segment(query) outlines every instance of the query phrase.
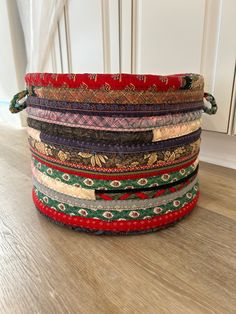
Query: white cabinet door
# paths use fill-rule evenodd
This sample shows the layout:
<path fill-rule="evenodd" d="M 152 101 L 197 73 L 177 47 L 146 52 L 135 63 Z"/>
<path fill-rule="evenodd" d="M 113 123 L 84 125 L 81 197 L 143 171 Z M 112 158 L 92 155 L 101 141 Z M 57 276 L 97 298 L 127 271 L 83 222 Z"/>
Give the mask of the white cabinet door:
<path fill-rule="evenodd" d="M 68 62 L 68 71 L 81 73 L 86 72 L 111 72 L 168 74 L 192 72 L 204 74 L 205 79 L 205 91 L 212 93 L 215 97 L 219 107 L 217 115 L 209 117 L 204 114 L 203 129 L 225 133 L 229 132 L 229 118 L 232 111 L 232 92 L 235 66 L 236 38 L 235 34 L 236 26 L 236 0 L 230 0 L 105 0 L 70 0 L 68 3 L 66 20 L 67 36 L 60 36 L 61 48 L 61 56 L 65 50 L 68 58 L 67 64 L 63 57 L 61 63 L 64 73 Z M 59 36 L 63 27 L 61 27 L 59 22 Z"/>
<path fill-rule="evenodd" d="M 23 41 L 24 43 L 23 33 L 21 27 L 19 16 L 16 6 L 13 1 L 2 0 L 0 3 L 0 10 L 1 14 L 0 25 L 0 39 L 1 43 L 0 56 L 0 100 L 10 100 L 17 91 L 24 88 L 24 80 L 23 80 L 26 64 L 26 56 Z"/>
<path fill-rule="evenodd" d="M 68 40 L 68 54 L 70 67 L 72 72 L 82 73 L 91 72 L 103 73 L 118 72 L 120 71 L 120 46 L 119 42 L 120 38 L 119 29 L 119 14 L 120 6 L 118 0 L 72 0 L 68 2 L 67 13 Z"/>
<path fill-rule="evenodd" d="M 204 0 L 193 1 L 185 0 L 179 0 L 175 1 L 169 0 L 142 0 L 137 2 L 138 4 L 136 14 L 137 14 L 135 31 L 136 33 L 136 57 L 135 72 L 142 73 L 161 73 L 165 74 L 185 72 L 199 72 L 201 61 L 201 55 L 203 31 L 204 19 Z"/>
<path fill-rule="evenodd" d="M 70 52 L 72 71 L 80 73 L 87 72 L 103 72 L 104 68 L 103 57 L 103 40 L 102 17 L 102 13 L 101 0 L 73 0 L 68 2 L 68 13 L 69 19 L 68 23 L 70 32 Z"/>
<path fill-rule="evenodd" d="M 236 11 L 236 0 L 220 0 L 218 6 L 215 1 L 210 2 L 212 7 L 216 11 L 211 19 L 209 16 L 209 25 L 211 20 L 218 15 L 218 25 L 215 29 L 215 33 L 219 35 L 216 41 L 216 48 L 213 44 L 213 53 L 211 53 L 211 42 L 212 34 L 214 34 L 214 27 L 206 25 L 206 36 L 204 37 L 205 53 L 205 64 L 204 61 L 201 71 L 206 78 L 206 89 L 213 93 L 218 103 L 218 111 L 216 115 L 211 117 L 207 116 L 205 117 L 204 124 L 205 129 L 217 131 L 224 133 L 230 133 L 230 115 L 233 111 L 231 110 L 233 106 L 232 97 L 235 70 L 236 54 L 236 38 L 235 34 L 236 28 L 236 21 L 235 17 Z M 211 13 L 208 9 L 208 17 Z M 213 66 L 210 64 L 212 59 Z"/>
<path fill-rule="evenodd" d="M 228 128 L 235 63 L 236 39 L 235 35 L 236 25 L 235 13 L 236 13 L 236 0 L 179 0 L 175 1 L 169 0 L 136 0 L 133 14 L 135 22 L 133 26 L 134 35 L 133 46 L 134 72 L 139 73 L 168 74 L 172 73 L 189 72 L 202 73 L 206 79 L 205 90 L 211 92 L 215 95 L 219 108 L 217 115 L 209 117 L 204 115 L 204 121 L 203 125 L 204 129 L 226 133 Z"/>

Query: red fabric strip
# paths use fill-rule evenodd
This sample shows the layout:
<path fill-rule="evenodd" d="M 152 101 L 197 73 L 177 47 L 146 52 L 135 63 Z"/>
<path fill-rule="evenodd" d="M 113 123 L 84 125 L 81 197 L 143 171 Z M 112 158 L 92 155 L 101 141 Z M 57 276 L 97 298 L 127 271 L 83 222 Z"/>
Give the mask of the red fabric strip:
<path fill-rule="evenodd" d="M 166 76 L 154 75 L 143 75 L 121 74 L 63 74 L 41 73 L 28 73 L 25 77 L 25 81 L 28 86 L 40 86 L 57 88 L 61 87 L 68 88 L 77 88 L 81 87 L 89 89 L 100 89 L 102 88 L 108 90 L 122 90 L 126 88 L 138 90 L 148 90 L 150 87 L 155 88 L 159 91 L 166 91 L 171 88 L 173 90 L 177 90 L 184 86 L 185 82 L 184 76 L 192 76 L 188 74 L 178 74 Z"/>
<path fill-rule="evenodd" d="M 167 169 L 157 170 L 149 172 L 144 172 L 132 174 L 126 173 L 128 174 L 121 174 L 117 173 L 113 175 L 105 174 L 92 173 L 86 172 L 79 170 L 74 170 L 61 167 L 44 161 L 37 156 L 32 153 L 33 157 L 40 162 L 48 167 L 55 169 L 64 173 L 73 174 L 78 176 L 92 179 L 109 180 L 125 180 L 132 179 L 145 178 L 153 176 L 161 175 L 161 174 L 174 172 L 187 167 L 194 163 L 197 157 L 195 155 L 193 160 L 191 160 L 184 164 L 171 168 Z"/>
<path fill-rule="evenodd" d="M 112 197 L 108 196 L 110 195 L 102 194 L 98 194 L 98 196 L 101 196 L 99 197 L 105 200 L 109 200 L 108 201 L 112 200 Z"/>
<path fill-rule="evenodd" d="M 118 199 L 121 200 L 125 200 L 130 197 L 131 193 L 127 193 L 123 195 Z"/>
<path fill-rule="evenodd" d="M 110 221 L 104 221 L 96 219 L 90 218 L 72 216 L 62 213 L 58 212 L 47 206 L 42 203 L 37 197 L 33 190 L 33 200 L 37 208 L 45 215 L 60 223 L 74 227 L 78 227 L 90 229 L 94 230 L 113 231 L 113 232 L 126 231 L 124 232 L 139 230 L 146 230 L 150 229 L 164 226 L 174 222 L 182 218 L 192 211 L 196 204 L 199 196 L 199 192 L 193 200 L 177 211 L 154 217 L 150 219 L 140 220 L 118 221 L 120 220 Z"/>
<path fill-rule="evenodd" d="M 141 199 L 148 199 L 149 198 L 148 195 L 144 194 L 146 193 L 140 192 L 136 192 L 135 195 Z"/>

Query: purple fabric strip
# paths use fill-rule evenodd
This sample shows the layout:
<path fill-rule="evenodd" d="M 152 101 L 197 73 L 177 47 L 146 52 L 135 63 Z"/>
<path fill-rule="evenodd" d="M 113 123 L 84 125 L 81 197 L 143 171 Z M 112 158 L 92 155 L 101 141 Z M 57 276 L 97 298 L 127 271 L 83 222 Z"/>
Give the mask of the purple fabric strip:
<path fill-rule="evenodd" d="M 119 104 L 97 104 L 69 102 L 58 101 L 29 96 L 27 99 L 27 107 L 35 107 L 48 110 L 48 109 L 53 110 L 60 112 L 66 113 L 66 112 L 86 114 L 86 115 L 109 116 L 128 116 L 133 117 L 140 116 L 144 116 L 163 115 L 173 113 L 189 112 L 198 110 L 202 110 L 204 103 L 202 102 L 181 103 L 175 104 L 151 104 L 133 105 L 129 104 L 125 105 Z"/>
<path fill-rule="evenodd" d="M 73 147 L 82 150 L 80 151 L 99 152 L 104 152 L 127 153 L 148 152 L 167 149 L 171 147 L 176 147 L 185 145 L 195 141 L 200 138 L 201 128 L 198 129 L 198 130 L 187 135 L 172 139 L 151 143 L 136 144 L 122 145 L 114 145 L 114 143 L 110 144 L 106 143 L 90 142 L 86 141 L 86 142 L 75 140 L 71 140 L 46 134 L 41 132 L 40 137 L 41 141 L 46 143 L 53 144 L 61 145 L 67 147 Z"/>

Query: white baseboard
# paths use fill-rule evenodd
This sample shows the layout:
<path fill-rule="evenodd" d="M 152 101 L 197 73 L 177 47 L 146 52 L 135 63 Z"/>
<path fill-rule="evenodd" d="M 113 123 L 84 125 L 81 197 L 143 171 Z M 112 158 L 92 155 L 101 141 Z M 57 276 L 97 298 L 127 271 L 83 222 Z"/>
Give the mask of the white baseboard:
<path fill-rule="evenodd" d="M 200 156 L 200 160 L 229 168 L 236 169 L 236 136 L 230 136 L 226 134 L 211 132 L 203 131 L 202 136 Z"/>
<path fill-rule="evenodd" d="M 225 167 L 229 168 L 236 169 L 236 165 L 235 162 L 228 160 L 221 159 L 219 158 L 213 158 L 212 156 L 208 156 L 201 153 L 200 156 L 200 160 L 208 163 L 214 164 Z"/>

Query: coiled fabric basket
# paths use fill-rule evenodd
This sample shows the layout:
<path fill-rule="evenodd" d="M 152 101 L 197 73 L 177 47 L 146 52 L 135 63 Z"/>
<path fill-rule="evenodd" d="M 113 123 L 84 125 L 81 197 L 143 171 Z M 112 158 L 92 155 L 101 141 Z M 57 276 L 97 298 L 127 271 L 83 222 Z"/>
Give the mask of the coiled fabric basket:
<path fill-rule="evenodd" d="M 203 110 L 209 114 L 215 113 L 217 108 L 213 96 L 204 92 L 204 81 L 202 75 L 192 74 L 184 74 L 165 76 L 151 75 L 111 74 L 70 74 L 28 73 L 25 78 L 27 90 L 17 94 L 13 99 L 10 106 L 11 112 L 17 112 L 27 107 L 29 144 L 32 153 L 33 197 L 36 208 L 44 215 L 52 220 L 77 230 L 101 234 L 126 234 L 150 232 L 170 225 L 180 220 L 190 213 L 195 206 L 199 197 L 198 170 L 198 157 L 200 145 L 201 117 Z M 204 97 L 212 104 L 209 108 L 204 105 Z M 26 101 L 20 101 L 27 95 Z"/>

